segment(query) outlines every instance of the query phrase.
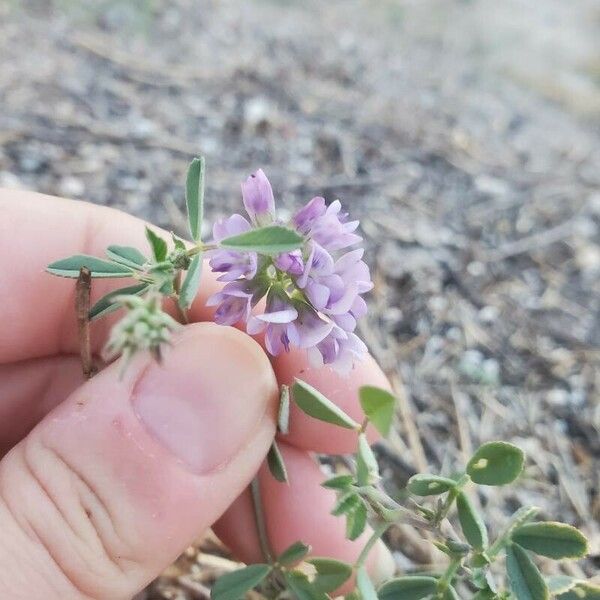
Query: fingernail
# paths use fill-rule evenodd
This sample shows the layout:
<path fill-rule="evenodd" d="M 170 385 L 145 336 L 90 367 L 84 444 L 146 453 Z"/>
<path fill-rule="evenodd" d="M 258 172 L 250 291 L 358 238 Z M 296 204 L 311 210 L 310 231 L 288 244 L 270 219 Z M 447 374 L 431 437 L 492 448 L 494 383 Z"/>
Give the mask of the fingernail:
<path fill-rule="evenodd" d="M 268 360 L 258 345 L 248 336 L 236 330 L 211 324 L 197 324 L 188 327 L 182 336 L 166 354 L 162 364 L 151 363 L 135 386 L 132 397 L 135 411 L 149 433 L 153 436 L 193 472 L 200 474 L 214 470 L 230 461 L 244 446 L 259 426 L 276 391 L 273 372 Z"/>

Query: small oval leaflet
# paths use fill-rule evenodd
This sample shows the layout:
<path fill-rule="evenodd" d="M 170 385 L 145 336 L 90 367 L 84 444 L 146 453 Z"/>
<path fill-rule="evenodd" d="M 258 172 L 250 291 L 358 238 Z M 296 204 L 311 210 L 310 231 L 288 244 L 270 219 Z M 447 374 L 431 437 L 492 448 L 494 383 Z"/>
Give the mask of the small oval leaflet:
<path fill-rule="evenodd" d="M 394 414 L 396 399 L 391 393 L 386 390 L 372 386 L 362 386 L 359 390 L 359 397 L 361 406 L 363 411 L 369 420 L 384 438 L 388 436 L 390 430 Z"/>
<path fill-rule="evenodd" d="M 496 486 L 508 484 L 515 480 L 521 473 L 524 463 L 524 454 L 518 447 L 506 442 L 497 441 L 484 444 L 477 450 L 467 465 L 467 472 L 473 481 L 478 484 Z"/>
<path fill-rule="evenodd" d="M 112 312 L 120 308 L 119 304 L 114 302 L 116 298 L 122 295 L 141 295 L 147 291 L 149 286 L 145 283 L 140 284 L 117 289 L 110 292 L 98 300 L 90 310 L 89 315 L 89 320 L 94 320 Z"/>
<path fill-rule="evenodd" d="M 587 540 L 583 534 L 575 528 L 564 523 L 552 522 L 537 522 L 524 524 L 512 533 L 512 540 L 521 546 L 539 555 L 554 559 L 579 558 L 585 555 L 588 551 L 588 545 Z"/>
<path fill-rule="evenodd" d="M 122 246 L 112 245 L 107 247 L 106 254 L 110 259 L 135 269 L 139 271 L 147 261 L 148 259 L 136 248 L 128 246 Z"/>
<path fill-rule="evenodd" d="M 458 495 L 456 501 L 459 520 L 463 533 L 469 544 L 474 548 L 478 550 L 482 550 L 488 545 L 488 536 L 486 527 L 482 518 L 473 506 L 466 494 L 461 491 Z"/>
<path fill-rule="evenodd" d="M 378 591 L 378 596 L 379 600 L 419 600 L 435 593 L 437 586 L 437 579 L 427 576 L 407 576 L 390 580 L 381 586 Z"/>
<path fill-rule="evenodd" d="M 351 511 L 346 514 L 346 537 L 351 541 L 356 540 L 364 531 L 367 524 L 368 511 L 364 502 L 361 502 Z"/>
<path fill-rule="evenodd" d="M 359 486 L 364 486 L 371 485 L 379 479 L 379 470 L 376 458 L 368 442 L 365 433 L 359 434 L 358 451 L 356 457 L 356 462 L 357 482 Z"/>
<path fill-rule="evenodd" d="M 278 225 L 273 225 L 258 229 L 254 229 L 238 235 L 223 239 L 219 245 L 224 248 L 250 252 L 256 252 L 264 254 L 278 254 L 291 251 L 300 248 L 304 242 L 303 238 L 299 234 L 292 230 Z"/>
<path fill-rule="evenodd" d="M 517 544 L 511 543 L 506 549 L 506 567 L 511 589 L 517 600 L 548 600 L 549 596 L 548 588 L 538 569 L 524 549 Z"/>
<path fill-rule="evenodd" d="M 329 600 L 328 596 L 323 592 L 319 591 L 309 580 L 305 574 L 299 571 L 284 572 L 284 577 L 287 585 L 297 599 L 298 600 Z"/>
<path fill-rule="evenodd" d="M 267 463 L 271 473 L 276 480 L 282 483 L 288 483 L 288 476 L 283 457 L 276 442 L 273 441 L 267 456 Z"/>
<path fill-rule="evenodd" d="M 349 429 L 359 429 L 360 425 L 317 390 L 302 380 L 296 379 L 292 387 L 293 397 L 295 402 L 301 410 L 313 418 Z"/>
<path fill-rule="evenodd" d="M 193 159 L 188 168 L 186 179 L 186 190 L 185 195 L 189 229 L 193 240 L 198 242 L 200 239 L 203 216 L 204 192 L 204 183 L 205 161 L 203 157 Z"/>
<path fill-rule="evenodd" d="M 342 474 L 330 478 L 325 481 L 321 485 L 329 489 L 344 490 L 348 488 L 352 485 L 354 481 L 354 477 L 349 474 Z"/>
<path fill-rule="evenodd" d="M 146 237 L 151 247 L 152 251 L 155 261 L 159 263 L 165 261 L 167 257 L 168 250 L 166 241 L 148 227 L 146 227 L 145 230 Z"/>
<path fill-rule="evenodd" d="M 407 487 L 408 491 L 416 495 L 423 496 L 438 495 L 446 492 L 455 487 L 457 481 L 444 477 L 427 474 L 415 474 L 408 480 Z"/>
<path fill-rule="evenodd" d="M 287 566 L 293 565 L 303 559 L 310 551 L 311 547 L 299 541 L 290 546 L 280 554 L 277 560 L 280 564 Z"/>
<path fill-rule="evenodd" d="M 584 580 L 579 580 L 573 587 L 566 592 L 557 596 L 557 600 L 600 600 L 600 586 Z"/>
<path fill-rule="evenodd" d="M 327 558 L 315 557 L 306 561 L 315 567 L 317 574 L 312 584 L 320 591 L 327 593 L 332 592 L 342 585 L 343 583 L 349 579 L 352 574 L 352 566 L 347 563 L 333 559 Z"/>
<path fill-rule="evenodd" d="M 79 277 L 80 270 L 83 266 L 89 269 L 93 278 L 120 278 L 133 276 L 133 271 L 130 267 L 117 263 L 108 261 L 91 256 L 80 254 L 82 255 L 74 255 L 68 258 L 56 261 L 47 266 L 47 272 L 59 276 L 71 278 L 75 278 Z"/>
<path fill-rule="evenodd" d="M 199 253 L 194 256 L 186 273 L 179 296 L 179 305 L 183 308 L 188 310 L 197 294 L 200 284 L 203 263 L 201 254 Z"/>
<path fill-rule="evenodd" d="M 240 600 L 250 590 L 264 580 L 267 575 L 271 572 L 272 568 L 269 564 L 255 564 L 226 574 L 219 578 L 214 585 L 211 592 L 211 598 L 214 600 Z"/>

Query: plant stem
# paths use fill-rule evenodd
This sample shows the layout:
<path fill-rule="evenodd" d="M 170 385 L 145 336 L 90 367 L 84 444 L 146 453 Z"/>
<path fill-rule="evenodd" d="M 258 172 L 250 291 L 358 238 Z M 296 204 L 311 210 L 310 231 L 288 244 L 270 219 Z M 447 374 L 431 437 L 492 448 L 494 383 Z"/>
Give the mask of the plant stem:
<path fill-rule="evenodd" d="M 442 592 L 446 590 L 451 583 L 462 562 L 462 557 L 457 557 L 452 559 L 446 570 L 440 578 L 438 582 L 438 590 Z"/>
<path fill-rule="evenodd" d="M 92 280 L 90 270 L 86 267 L 82 267 L 76 282 L 75 307 L 78 326 L 80 353 L 82 368 L 83 373 L 86 379 L 90 379 L 93 375 L 95 371 L 92 358 L 91 347 L 89 316 L 90 306 L 91 286 Z"/>
<path fill-rule="evenodd" d="M 255 517 L 256 526 L 260 547 L 265 561 L 269 563 L 273 562 L 274 553 L 271 548 L 267 532 L 265 516 L 262 501 L 259 481 L 258 476 L 255 476 L 251 483 L 251 492 Z"/>
<path fill-rule="evenodd" d="M 380 524 L 376 526 L 371 536 L 364 547 L 356 561 L 355 566 L 357 569 L 363 566 L 370 552 L 374 546 L 377 542 L 391 525 L 388 521 Z"/>

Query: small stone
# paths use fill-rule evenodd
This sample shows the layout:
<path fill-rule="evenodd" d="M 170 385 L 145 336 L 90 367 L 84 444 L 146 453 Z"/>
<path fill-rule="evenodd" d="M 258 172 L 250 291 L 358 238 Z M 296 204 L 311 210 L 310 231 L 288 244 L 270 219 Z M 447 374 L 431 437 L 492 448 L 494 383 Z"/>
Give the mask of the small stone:
<path fill-rule="evenodd" d="M 496 321 L 499 315 L 499 309 L 494 306 L 489 305 L 483 307 L 478 314 L 479 320 L 484 323 L 492 323 Z"/>
<path fill-rule="evenodd" d="M 81 197 L 85 191 L 85 187 L 83 182 L 78 178 L 71 176 L 66 177 L 62 178 L 59 184 L 59 190 L 62 195 L 66 197 Z"/>

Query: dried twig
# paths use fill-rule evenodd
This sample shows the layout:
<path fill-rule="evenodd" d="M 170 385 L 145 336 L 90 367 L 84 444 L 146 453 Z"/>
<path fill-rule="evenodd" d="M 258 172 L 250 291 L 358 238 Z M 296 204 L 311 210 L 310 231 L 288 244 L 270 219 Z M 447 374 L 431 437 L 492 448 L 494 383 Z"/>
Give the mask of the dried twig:
<path fill-rule="evenodd" d="M 89 316 L 90 307 L 91 285 L 92 280 L 90 271 L 87 267 L 82 267 L 78 278 L 76 282 L 75 307 L 78 325 L 80 354 L 83 373 L 87 380 L 92 377 L 95 372 L 91 351 Z"/>

